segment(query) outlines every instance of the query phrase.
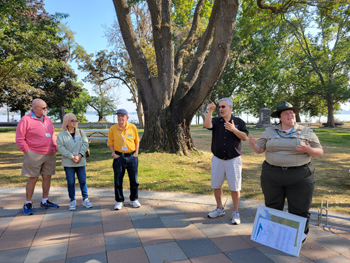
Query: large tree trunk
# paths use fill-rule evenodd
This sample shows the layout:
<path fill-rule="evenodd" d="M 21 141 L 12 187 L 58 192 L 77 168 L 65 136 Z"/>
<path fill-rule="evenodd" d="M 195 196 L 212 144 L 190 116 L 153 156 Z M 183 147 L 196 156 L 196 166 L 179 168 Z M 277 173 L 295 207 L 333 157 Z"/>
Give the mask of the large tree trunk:
<path fill-rule="evenodd" d="M 65 115 L 65 108 L 63 105 L 60 109 L 60 115 L 61 123 L 63 123 L 63 119 Z"/>
<path fill-rule="evenodd" d="M 186 51 L 193 43 L 204 0 L 199 0 L 195 11 L 191 29 L 187 38 L 179 48 L 175 57 L 171 28 L 171 0 L 147 0 L 152 19 L 153 35 L 157 64 L 158 76 L 152 77 L 148 68 L 146 59 L 138 43 L 133 27 L 126 0 L 113 0 L 125 45 L 130 57 L 135 74 L 139 95 L 143 105 L 145 120 L 145 127 L 140 146 L 144 151 L 164 151 L 177 153 L 181 155 L 187 155 L 192 151 L 197 151 L 193 143 L 190 131 L 190 125 L 193 117 L 201 105 L 208 97 L 225 66 L 229 53 L 238 6 L 238 0 L 216 0 L 213 5 L 212 12 L 207 28 L 199 42 L 197 50 L 189 68 L 188 72 L 183 72 L 183 62 Z"/>
<path fill-rule="evenodd" d="M 104 121 L 103 120 L 103 116 L 101 112 L 98 112 L 98 122 Z"/>
<path fill-rule="evenodd" d="M 183 120 L 183 122 L 179 123 L 172 118 L 172 114 L 170 108 L 168 108 L 160 112 L 155 107 L 151 109 L 159 113 L 148 114 L 151 115 L 146 123 L 145 130 L 143 137 L 145 136 L 149 139 L 145 140 L 142 140 L 142 147 L 148 151 L 168 151 L 180 154 L 181 155 L 189 155 L 191 150 L 197 150 L 194 146 L 190 131 L 191 120 Z M 152 136 L 153 134 L 157 134 L 157 136 Z"/>
<path fill-rule="evenodd" d="M 327 125 L 325 126 L 333 128 L 335 127 L 334 116 L 335 109 L 334 106 L 333 98 L 333 94 L 328 94 L 326 100 L 327 98 L 327 102 L 328 114 Z"/>
<path fill-rule="evenodd" d="M 208 102 L 210 101 L 205 101 L 201 106 L 199 109 L 201 117 L 202 117 L 203 125 L 204 125 L 206 114 L 207 116 L 207 108 L 210 103 Z"/>
<path fill-rule="evenodd" d="M 141 101 L 140 99 L 137 103 L 137 112 L 139 123 L 139 127 L 140 129 L 144 129 L 144 113 Z"/>

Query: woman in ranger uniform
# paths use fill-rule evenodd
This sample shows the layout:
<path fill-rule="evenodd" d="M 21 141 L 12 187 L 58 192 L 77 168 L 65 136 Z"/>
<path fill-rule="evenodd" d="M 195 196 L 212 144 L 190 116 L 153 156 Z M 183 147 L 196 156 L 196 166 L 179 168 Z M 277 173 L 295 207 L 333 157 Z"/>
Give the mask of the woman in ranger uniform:
<path fill-rule="evenodd" d="M 296 124 L 295 115 L 300 109 L 287 102 L 282 102 L 277 105 L 277 110 L 272 113 L 271 117 L 280 118 L 280 123 L 273 127 L 266 129 L 257 142 L 250 134 L 250 146 L 254 152 L 260 154 L 266 151 L 266 160 L 262 163 L 261 181 L 261 185 L 265 200 L 265 206 L 283 211 L 286 197 L 288 204 L 288 211 L 293 214 L 307 218 L 305 229 L 306 236 L 309 231 L 309 221 L 310 215 L 309 210 L 311 205 L 315 182 L 314 167 L 311 162 L 311 157 L 319 157 L 323 155 L 323 150 L 318 138 L 314 132 L 308 127 Z"/>

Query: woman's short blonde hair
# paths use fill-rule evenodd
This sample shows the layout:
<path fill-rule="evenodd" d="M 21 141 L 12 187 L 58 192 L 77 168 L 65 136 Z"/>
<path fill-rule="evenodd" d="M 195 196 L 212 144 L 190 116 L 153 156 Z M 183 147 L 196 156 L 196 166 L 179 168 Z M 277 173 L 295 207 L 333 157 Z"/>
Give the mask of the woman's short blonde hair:
<path fill-rule="evenodd" d="M 65 113 L 65 117 L 64 115 L 62 126 L 63 130 L 67 130 L 68 126 L 68 122 L 73 119 L 77 119 L 77 117 L 72 113 L 67 113 L 66 115 Z"/>

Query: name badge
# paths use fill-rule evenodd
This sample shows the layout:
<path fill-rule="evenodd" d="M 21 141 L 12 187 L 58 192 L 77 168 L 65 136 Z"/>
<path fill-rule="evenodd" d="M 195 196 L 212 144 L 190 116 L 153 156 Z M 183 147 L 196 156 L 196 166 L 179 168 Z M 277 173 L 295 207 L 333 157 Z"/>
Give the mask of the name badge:
<path fill-rule="evenodd" d="M 122 149 L 122 151 L 126 151 L 128 148 L 125 146 L 123 146 Z"/>
<path fill-rule="evenodd" d="M 45 133 L 46 138 L 47 137 L 51 137 L 51 134 L 49 133 Z"/>

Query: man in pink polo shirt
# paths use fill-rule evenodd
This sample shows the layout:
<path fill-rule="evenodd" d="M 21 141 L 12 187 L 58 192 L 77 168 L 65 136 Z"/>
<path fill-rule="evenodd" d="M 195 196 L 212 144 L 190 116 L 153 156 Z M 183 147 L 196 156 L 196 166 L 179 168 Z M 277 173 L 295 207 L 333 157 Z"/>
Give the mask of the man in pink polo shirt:
<path fill-rule="evenodd" d="M 29 177 L 26 187 L 26 202 L 23 207 L 23 213 L 26 215 L 32 215 L 33 213 L 32 197 L 34 192 L 35 185 L 40 174 L 42 175 L 42 190 L 43 188 L 42 200 L 40 207 L 47 209 L 56 209 L 60 206 L 49 201 L 48 197 L 51 179 L 51 175 L 55 174 L 57 145 L 54 131 L 54 127 L 50 119 L 46 116 L 47 108 L 45 101 L 38 99 L 34 99 L 32 103 L 32 108 L 31 112 L 23 117 L 17 125 L 16 134 L 16 143 L 24 154 L 24 159 L 22 169 L 22 176 L 26 176 Z"/>

